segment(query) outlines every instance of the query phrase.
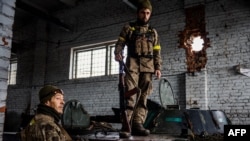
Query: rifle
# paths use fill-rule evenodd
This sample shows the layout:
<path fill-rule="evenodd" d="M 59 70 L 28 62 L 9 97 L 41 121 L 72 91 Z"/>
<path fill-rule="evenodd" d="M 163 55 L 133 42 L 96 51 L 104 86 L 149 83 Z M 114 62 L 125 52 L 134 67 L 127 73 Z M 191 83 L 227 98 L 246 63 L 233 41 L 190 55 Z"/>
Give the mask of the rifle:
<path fill-rule="evenodd" d="M 122 131 L 126 132 L 131 133 L 131 128 L 130 123 L 128 119 L 127 114 L 125 110 L 126 110 L 126 105 L 125 92 L 124 75 L 124 65 L 123 61 L 119 61 L 119 83 L 118 85 L 120 94 L 119 97 L 120 95 L 119 101 L 120 99 L 120 105 L 121 119 L 122 127 Z"/>
<path fill-rule="evenodd" d="M 121 59 L 119 62 L 119 82 L 120 100 L 120 105 L 121 115 L 122 131 L 125 132 L 131 133 L 131 131 L 132 121 L 131 123 L 134 113 L 135 108 L 134 110 L 133 108 L 133 113 L 129 122 L 126 111 L 126 99 L 131 96 L 135 94 L 138 94 L 137 101 L 136 99 L 135 107 L 137 106 L 139 98 L 140 98 L 141 94 L 141 90 L 138 88 L 136 83 L 130 73 L 127 67 L 123 61 Z M 126 92 L 125 91 L 124 75 L 124 71 L 125 72 L 128 78 L 132 80 L 132 84 L 133 83 L 135 87 L 132 89 Z"/>

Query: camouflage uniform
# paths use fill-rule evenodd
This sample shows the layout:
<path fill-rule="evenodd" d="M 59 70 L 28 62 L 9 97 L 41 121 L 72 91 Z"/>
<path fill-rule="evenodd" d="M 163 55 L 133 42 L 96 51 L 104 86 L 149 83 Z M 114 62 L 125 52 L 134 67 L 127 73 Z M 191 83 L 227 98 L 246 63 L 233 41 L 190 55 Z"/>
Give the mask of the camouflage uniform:
<path fill-rule="evenodd" d="M 140 27 L 136 22 L 132 22 L 125 25 L 120 33 L 120 35 L 116 44 L 114 54 L 121 54 L 126 44 L 127 48 L 127 54 L 126 65 L 132 77 L 135 81 L 141 90 L 141 95 L 137 107 L 135 107 L 136 100 L 138 95 L 134 95 L 127 99 L 127 106 L 126 104 L 127 110 L 128 119 L 131 120 L 131 115 L 132 117 L 134 106 L 135 110 L 132 121 L 134 123 L 139 123 L 144 124 L 147 114 L 147 98 L 152 92 L 152 74 L 157 70 L 161 70 L 162 65 L 162 61 L 160 51 L 160 45 L 157 32 L 154 28 L 152 28 L 147 24 Z M 129 91 L 135 87 L 131 79 L 125 74 L 125 80 L 126 90 Z"/>
<path fill-rule="evenodd" d="M 21 140 L 24 141 L 72 141 L 71 137 L 68 134 L 63 127 L 56 122 L 55 123 L 55 119 L 51 116 L 50 116 L 43 114 L 37 114 L 31 121 L 27 127 L 23 130 L 21 132 Z"/>

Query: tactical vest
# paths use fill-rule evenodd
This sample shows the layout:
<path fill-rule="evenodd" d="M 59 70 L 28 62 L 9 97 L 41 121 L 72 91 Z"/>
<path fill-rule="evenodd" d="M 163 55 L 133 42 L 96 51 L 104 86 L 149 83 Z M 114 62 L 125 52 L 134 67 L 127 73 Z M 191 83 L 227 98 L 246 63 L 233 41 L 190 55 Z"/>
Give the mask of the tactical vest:
<path fill-rule="evenodd" d="M 151 26 L 147 27 L 144 27 L 135 25 L 135 23 L 130 23 L 130 27 L 128 37 L 128 54 L 133 57 L 145 57 L 152 58 L 153 56 L 153 43 L 155 39 L 155 34 L 153 29 Z"/>

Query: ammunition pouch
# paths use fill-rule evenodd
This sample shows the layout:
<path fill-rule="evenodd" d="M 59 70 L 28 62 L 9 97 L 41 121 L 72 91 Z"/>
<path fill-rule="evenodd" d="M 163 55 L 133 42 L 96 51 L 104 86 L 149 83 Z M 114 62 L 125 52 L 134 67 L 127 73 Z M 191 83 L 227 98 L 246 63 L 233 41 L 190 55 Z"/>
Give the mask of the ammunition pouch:
<path fill-rule="evenodd" d="M 134 25 L 134 23 L 130 23 L 131 29 L 128 36 L 129 41 L 128 42 L 128 54 L 131 54 L 132 57 L 141 57 L 152 58 L 153 56 L 153 50 L 154 44 L 153 46 L 155 39 L 155 34 L 151 26 L 144 28 L 144 30 L 141 30 L 141 28 L 137 26 Z"/>
<path fill-rule="evenodd" d="M 146 55 L 154 53 L 153 52 L 153 43 L 152 38 L 145 37 L 145 35 L 143 36 L 138 36 L 134 42 L 134 46 L 135 48 L 134 53 L 138 55 L 138 56 L 142 55 Z"/>

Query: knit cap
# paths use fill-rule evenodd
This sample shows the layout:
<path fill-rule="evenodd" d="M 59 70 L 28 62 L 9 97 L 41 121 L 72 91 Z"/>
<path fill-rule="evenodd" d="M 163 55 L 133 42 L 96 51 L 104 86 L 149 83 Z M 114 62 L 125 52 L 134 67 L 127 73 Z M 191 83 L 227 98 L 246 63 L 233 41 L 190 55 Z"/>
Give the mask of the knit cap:
<path fill-rule="evenodd" d="M 55 86 L 51 85 L 48 85 L 44 86 L 44 87 L 40 89 L 39 94 L 39 99 L 41 103 L 45 103 L 47 100 L 51 99 L 51 97 L 53 97 L 56 93 L 60 93 L 63 94 L 63 91 L 59 88 Z"/>
<path fill-rule="evenodd" d="M 150 10 L 152 13 L 152 6 L 149 0 L 139 0 L 138 4 L 137 5 L 137 11 L 139 11 L 141 9 L 146 8 Z"/>

